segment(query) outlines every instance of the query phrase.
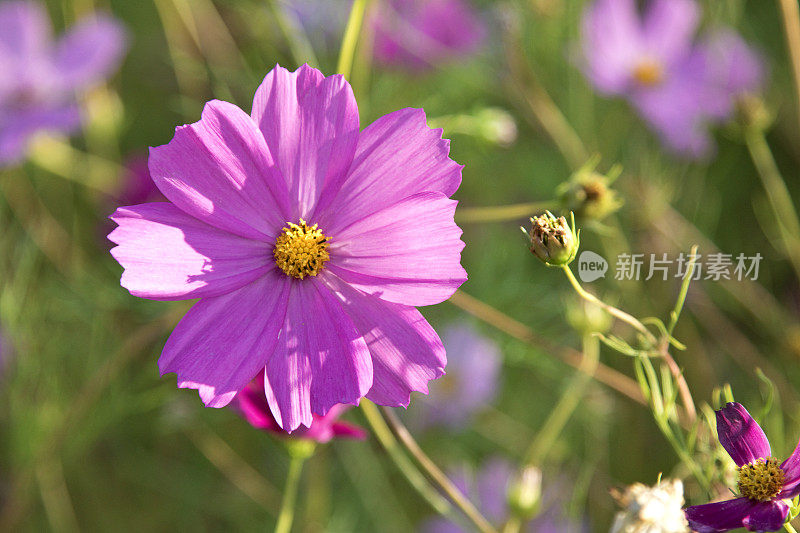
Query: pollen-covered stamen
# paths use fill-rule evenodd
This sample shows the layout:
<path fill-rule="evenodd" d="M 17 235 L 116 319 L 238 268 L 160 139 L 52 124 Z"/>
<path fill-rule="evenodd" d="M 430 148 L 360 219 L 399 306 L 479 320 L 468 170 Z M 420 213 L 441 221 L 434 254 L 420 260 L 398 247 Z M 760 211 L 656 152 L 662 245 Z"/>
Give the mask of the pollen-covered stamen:
<path fill-rule="evenodd" d="M 330 258 L 327 250 L 330 239 L 323 234 L 316 224 L 310 226 L 301 218 L 299 224 L 289 223 L 283 229 L 276 241 L 273 253 L 276 264 L 285 274 L 301 280 L 308 276 L 316 276 L 322 269 L 324 265 Z"/>
<path fill-rule="evenodd" d="M 755 501 L 767 501 L 772 499 L 778 495 L 783 488 L 785 477 L 785 472 L 781 469 L 780 464 L 776 458 L 768 457 L 742 466 L 737 468 L 738 472 L 738 488 L 741 495 Z"/>
<path fill-rule="evenodd" d="M 658 85 L 663 81 L 664 73 L 661 64 L 654 60 L 650 59 L 642 59 L 636 66 L 633 71 L 633 76 L 637 83 L 645 87 L 652 87 Z"/>

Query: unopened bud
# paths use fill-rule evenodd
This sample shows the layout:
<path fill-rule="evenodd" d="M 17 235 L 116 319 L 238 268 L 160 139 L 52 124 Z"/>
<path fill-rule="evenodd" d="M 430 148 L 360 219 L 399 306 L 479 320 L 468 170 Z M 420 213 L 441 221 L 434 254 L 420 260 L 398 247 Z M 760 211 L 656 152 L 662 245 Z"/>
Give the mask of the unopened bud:
<path fill-rule="evenodd" d="M 610 329 L 612 322 L 612 318 L 609 313 L 597 305 L 581 299 L 580 301 L 568 303 L 566 310 L 566 314 L 567 320 L 576 331 L 587 334 L 598 333 L 605 333 Z"/>
<path fill-rule="evenodd" d="M 743 129 L 753 129 L 759 131 L 764 131 L 769 128 L 774 120 L 774 114 L 767 108 L 763 99 L 759 96 L 751 94 L 742 94 L 737 97 L 735 103 L 735 115 L 736 121 Z"/>
<path fill-rule="evenodd" d="M 542 475 L 540 470 L 534 466 L 526 466 L 512 483 L 508 493 L 508 500 L 509 506 L 514 515 L 525 521 L 529 520 L 538 514 L 541 496 L 541 487 Z"/>
<path fill-rule="evenodd" d="M 483 138 L 489 142 L 505 147 L 512 145 L 517 139 L 518 132 L 516 123 L 510 113 L 502 109 L 493 107 L 480 110 L 475 116 L 476 123 Z"/>
<path fill-rule="evenodd" d="M 528 236 L 530 243 L 530 251 L 549 266 L 560 266 L 569 264 L 576 256 L 579 246 L 579 232 L 576 233 L 573 215 L 571 227 L 563 216 L 557 218 L 548 211 L 541 215 L 530 219 L 532 227 L 529 233 L 522 227 L 523 232 Z"/>

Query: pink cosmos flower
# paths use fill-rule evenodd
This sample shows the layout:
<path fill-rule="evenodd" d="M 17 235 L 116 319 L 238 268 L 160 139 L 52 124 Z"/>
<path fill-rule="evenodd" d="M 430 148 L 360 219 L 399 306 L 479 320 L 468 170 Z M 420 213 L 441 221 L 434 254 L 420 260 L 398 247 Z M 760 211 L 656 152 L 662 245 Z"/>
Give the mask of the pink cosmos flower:
<path fill-rule="evenodd" d="M 75 91 L 84 89 L 108 76 L 118 64 L 125 50 L 125 33 L 121 25 L 112 18 L 105 16 L 82 20 L 57 41 L 53 40 L 51 25 L 44 7 L 37 2 L 23 1 L 0 2 L 0 166 L 15 163 L 23 157 L 30 138 L 39 131 L 54 131 L 68 133 L 80 125 L 80 113 L 75 100 Z"/>
<path fill-rule="evenodd" d="M 468 277 L 460 264 L 461 231 L 453 219 L 456 201 L 449 199 L 460 184 L 462 167 L 449 158 L 449 141 L 441 139 L 442 131 L 428 129 L 423 110 L 404 109 L 387 114 L 360 132 L 358 109 L 350 86 L 341 75 L 327 77 L 305 65 L 293 73 L 276 66 L 257 90 L 250 116 L 232 104 L 211 100 L 197 123 L 178 127 L 170 144 L 151 149 L 149 165 L 152 178 L 169 201 L 120 208 L 110 217 L 120 226 L 108 236 L 117 245 L 111 253 L 124 268 L 121 283 L 135 296 L 159 300 L 200 299 L 171 334 L 158 363 L 162 373 L 176 372 L 179 386 L 197 389 L 207 407 L 224 407 L 258 374 L 263 372 L 266 399 L 278 425 L 289 431 L 313 424 L 313 414 L 324 415 L 337 403 L 356 404 L 364 396 L 381 405 L 408 406 L 411 391 L 427 392 L 427 382 L 444 374 L 445 352 L 439 338 L 415 307 L 447 300 Z"/>
<path fill-rule="evenodd" d="M 383 64 L 394 66 L 401 66 L 414 70 L 424 70 L 438 64 L 471 55 L 479 49 L 485 40 L 486 32 L 485 24 L 465 0 L 389 0 L 377 5 L 372 22 L 375 34 L 373 49 L 376 59 Z"/>
<path fill-rule="evenodd" d="M 281 436 L 289 435 L 280 427 L 270 411 L 265 394 L 263 375 L 260 374 L 237 395 L 230 404 L 252 427 Z M 313 421 L 310 428 L 300 428 L 292 434 L 292 438 L 302 438 L 324 443 L 336 437 L 352 438 L 362 440 L 366 438 L 366 433 L 361 427 L 337 420 L 351 406 L 336 404 L 323 416 L 313 414 Z"/>
<path fill-rule="evenodd" d="M 758 90 L 764 75 L 762 61 L 732 30 L 717 29 L 696 43 L 694 38 L 701 12 L 694 0 L 650 0 L 644 13 L 640 16 L 635 0 L 597 0 L 587 8 L 583 18 L 582 42 L 585 74 L 602 95 L 626 97 L 672 151 L 690 157 L 704 157 L 714 149 L 708 130 L 709 125 L 730 118 L 735 98 L 744 93 Z"/>
<path fill-rule="evenodd" d="M 789 458 L 779 464 L 777 459 L 773 458 L 770 445 L 762 429 L 741 404 L 732 402 L 716 412 L 717 428 L 719 440 L 738 467 L 738 490 L 741 497 L 730 500 L 689 507 L 684 512 L 691 528 L 699 533 L 716 533 L 744 527 L 750 531 L 779 531 L 788 517 L 789 505 L 785 502 L 800 494 L 800 442 Z"/>

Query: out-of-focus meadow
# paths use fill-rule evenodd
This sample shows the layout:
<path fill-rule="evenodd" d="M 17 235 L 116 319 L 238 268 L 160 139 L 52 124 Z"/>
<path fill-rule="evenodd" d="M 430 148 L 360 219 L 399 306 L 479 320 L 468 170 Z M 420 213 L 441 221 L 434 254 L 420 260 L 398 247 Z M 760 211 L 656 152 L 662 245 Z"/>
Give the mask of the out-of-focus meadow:
<path fill-rule="evenodd" d="M 605 277 L 584 286 L 635 316 L 668 319 L 681 285 L 673 262 L 668 279 L 615 280 L 615 260 L 622 253 L 645 254 L 645 274 L 651 253 L 675 259 L 696 244 L 700 252 L 763 257 L 757 279 L 693 281 L 674 335 L 687 349 L 672 351 L 698 404 L 715 405 L 715 389 L 729 383 L 737 400 L 759 415 L 777 457 L 788 457 L 800 433 L 800 284 L 782 235 L 785 221 L 777 220 L 741 131 L 728 123 L 714 127 L 715 154 L 693 161 L 669 151 L 623 99 L 601 97 L 581 70 L 581 16 L 589 2 L 548 0 L 473 1 L 483 29 L 474 51 L 421 66 L 378 60 L 369 13 L 359 40 L 351 77 L 363 127 L 384 114 L 405 107 L 424 108 L 431 126 L 444 128 L 453 159 L 464 165 L 456 221 L 464 230 L 463 262 L 470 278 L 451 301 L 421 309 L 449 348 L 448 377 L 431 383 L 432 397 L 414 394 L 408 412 L 399 413 L 431 460 L 457 478 L 475 479 L 493 465 L 519 466 L 533 441 L 539 442 L 544 514 L 557 531 L 607 531 L 619 506 L 609 492 L 637 482 L 653 485 L 659 476 L 684 478 L 687 504 L 709 501 L 658 427 L 635 379 L 633 359 L 602 346 L 603 377 L 587 383 L 576 379 L 581 347 L 578 298 L 559 270 L 544 267 L 529 251 L 519 226 L 546 208 L 561 212 L 560 186 L 591 159 L 601 175 L 619 164 L 622 172 L 612 185 L 624 204 L 601 221 L 577 212 L 582 250 L 593 250 L 611 263 Z M 156 362 L 167 337 L 189 304 L 137 299 L 119 285 L 121 269 L 110 254 L 108 215 L 126 199 L 149 148 L 169 142 L 176 126 L 197 121 L 205 102 L 217 97 L 249 111 L 256 86 L 276 63 L 293 70 L 306 61 L 327 75 L 335 74 L 350 1 L 211 0 L 49 0 L 44 3 L 57 34 L 96 10 L 113 15 L 125 26 L 127 51 L 117 72 L 79 92 L 82 126 L 74 135 L 37 135 L 22 160 L 0 171 L 0 531 L 112 531 L 223 530 L 272 529 L 277 518 L 290 459 L 281 440 L 251 427 L 231 409 L 205 409 L 195 391 L 176 388 L 174 374 L 160 378 Z M 411 531 L 432 526 L 437 513 L 402 476 L 356 407 L 342 418 L 367 429 L 367 440 L 336 439 L 320 446 L 303 471 L 293 531 Z M 766 138 L 792 197 L 800 201 L 800 129 L 797 97 L 779 1 L 703 0 L 701 28 L 731 26 L 760 54 L 767 70 L 761 96 L 771 119 Z M 578 403 L 550 442 L 535 441 L 564 394 L 578 394 Z M 717 496 L 724 495 L 725 461 L 705 462 Z M 634 338 L 625 324 L 613 324 L 614 334 Z M 531 203 L 498 212 L 477 208 Z M 704 426 L 702 446 L 717 447 Z M 437 411 L 462 404 L 466 414 Z M 492 492 L 505 495 L 502 480 Z"/>

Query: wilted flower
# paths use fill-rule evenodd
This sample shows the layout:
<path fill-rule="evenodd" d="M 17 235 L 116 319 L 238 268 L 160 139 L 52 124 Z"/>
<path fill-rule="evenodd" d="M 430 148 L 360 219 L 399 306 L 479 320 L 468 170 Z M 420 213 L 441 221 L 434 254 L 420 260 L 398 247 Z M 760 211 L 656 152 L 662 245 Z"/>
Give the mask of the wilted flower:
<path fill-rule="evenodd" d="M 636 483 L 626 488 L 624 492 L 617 496 L 618 502 L 623 508 L 616 516 L 609 533 L 683 533 L 689 531 L 681 508 L 684 502 L 683 495 L 683 483 L 677 479 L 672 480 L 661 480 L 656 486 L 650 487 L 640 483 Z"/>
<path fill-rule="evenodd" d="M 488 520 L 496 524 L 500 524 L 509 518 L 510 509 L 509 504 L 509 491 L 515 491 L 515 481 L 519 481 L 516 471 L 511 464 L 501 458 L 495 457 L 488 460 L 478 472 L 473 474 L 463 470 L 448 473 L 450 478 L 463 493 L 469 497 Z M 529 520 L 522 526 L 522 531 L 533 533 L 581 533 L 588 530 L 585 526 L 568 518 L 564 512 L 564 495 L 557 490 L 545 489 L 538 506 L 538 513 L 534 520 Z M 441 518 L 436 518 L 425 523 L 421 529 L 426 533 L 462 533 L 466 531 L 458 525 Z M 538 471 L 528 470 L 528 480 L 533 486 L 526 487 L 535 490 L 542 480 L 537 478 Z M 559 489 L 557 485 L 552 485 L 551 489 Z"/>
<path fill-rule="evenodd" d="M 377 5 L 372 20 L 375 35 L 374 42 L 374 53 L 377 60 L 386 65 L 401 66 L 415 70 L 422 70 L 452 60 L 466 57 L 476 52 L 485 41 L 486 31 L 484 23 L 466 0 L 388 0 Z"/>
<path fill-rule="evenodd" d="M 453 219 L 456 202 L 449 199 L 460 184 L 462 167 L 448 158 L 449 142 L 441 138 L 441 131 L 427 128 L 423 110 L 405 109 L 390 113 L 360 132 L 358 109 L 350 86 L 341 75 L 327 77 L 305 65 L 292 74 L 279 66 L 270 72 L 256 92 L 251 116 L 229 102 L 209 101 L 199 122 L 177 128 L 171 143 L 151 149 L 149 166 L 153 180 L 169 201 L 119 208 L 111 217 L 119 226 L 108 237 L 118 245 L 111 252 L 125 269 L 121 283 L 135 296 L 159 300 L 200 299 L 173 331 L 158 362 L 162 373 L 177 372 L 179 387 L 196 388 L 207 407 L 223 407 L 259 373 L 264 372 L 265 392 L 273 417 L 288 431 L 313 424 L 313 414 L 324 415 L 337 403 L 357 404 L 364 396 L 381 405 L 408 406 L 411 391 L 427 392 L 427 382 L 444 374 L 445 351 L 437 335 L 414 306 L 436 304 L 450 297 L 467 277 L 460 264 L 461 232 Z"/>
<path fill-rule="evenodd" d="M 733 102 L 738 95 L 757 89 L 763 75 L 760 60 L 732 30 L 717 29 L 698 44 L 693 41 L 700 13 L 695 0 L 652 0 L 641 17 L 633 0 L 596 0 L 585 12 L 583 20 L 583 42 L 584 70 L 600 93 L 627 97 L 671 149 L 688 156 L 701 157 L 713 150 L 708 130 L 708 124 L 729 118 L 733 110 Z"/>
<path fill-rule="evenodd" d="M 789 458 L 781 463 L 772 456 L 770 444 L 761 428 L 740 403 L 731 402 L 716 412 L 717 429 L 719 441 L 738 467 L 738 490 L 740 498 L 690 507 L 684 510 L 690 526 L 699 533 L 711 533 L 722 532 L 743 527 L 750 531 L 778 531 L 783 527 L 789 512 L 789 506 L 785 500 L 789 500 L 800 494 L 800 442 Z"/>
<path fill-rule="evenodd" d="M 75 91 L 81 90 L 103 79 L 115 69 L 125 49 L 124 31 L 118 22 L 105 15 L 79 22 L 57 41 L 53 41 L 50 22 L 42 4 L 30 1 L 9 1 L 0 3 L 0 166 L 18 162 L 24 155 L 31 138 L 39 131 L 70 132 L 80 126 L 80 114 L 75 97 Z"/>
<path fill-rule="evenodd" d="M 280 436 L 290 436 L 287 432 L 282 429 L 271 414 L 265 394 L 264 380 L 262 375 L 259 375 L 239 393 L 235 397 L 230 406 L 236 411 L 253 427 Z M 366 433 L 361 427 L 337 420 L 351 406 L 340 404 L 336 404 L 323 416 L 313 414 L 313 422 L 309 428 L 301 428 L 291 434 L 291 438 L 300 438 L 312 440 L 321 443 L 325 443 L 336 437 L 342 437 L 360 439 L 366 438 Z"/>
<path fill-rule="evenodd" d="M 442 425 L 454 429 L 459 429 L 466 425 L 473 414 L 490 403 L 496 395 L 502 359 L 498 346 L 489 339 L 479 334 L 473 327 L 466 324 L 448 326 L 442 333 L 442 340 L 448 356 L 447 374 L 429 386 L 429 396 L 415 405 L 423 425 Z"/>
<path fill-rule="evenodd" d="M 575 230 L 574 218 L 570 227 L 564 216 L 557 218 L 548 211 L 544 214 L 530 219 L 532 226 L 530 233 L 523 228 L 523 232 L 528 236 L 530 243 L 530 251 L 549 266 L 560 266 L 569 264 L 575 257 L 579 248 L 579 232 Z"/>

